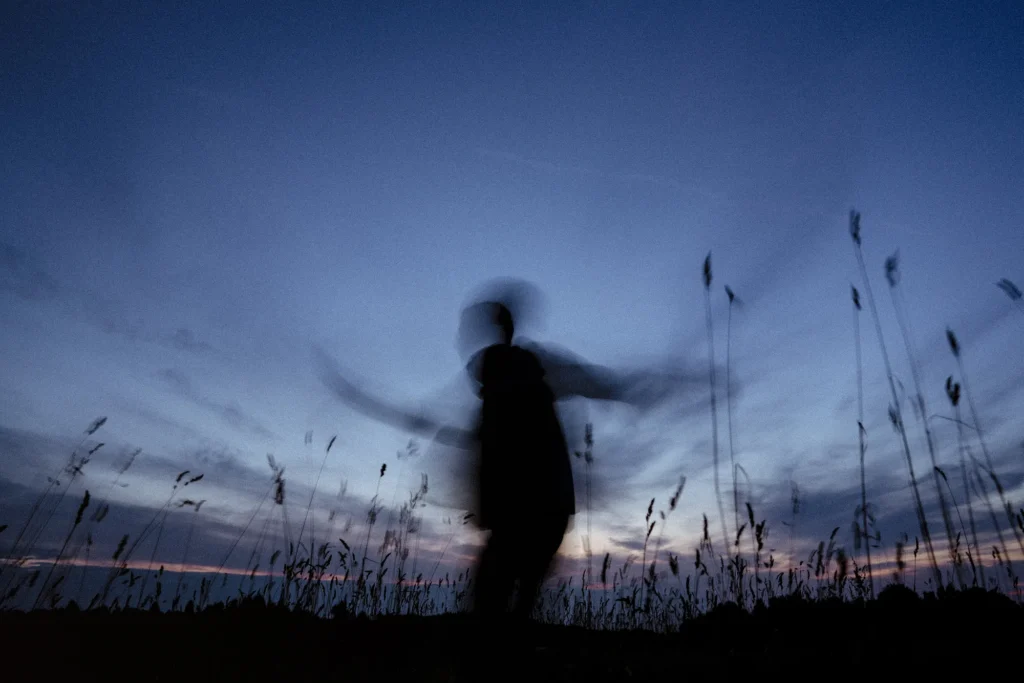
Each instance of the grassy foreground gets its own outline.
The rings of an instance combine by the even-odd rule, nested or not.
[[[6,646],[7,671],[116,680],[141,677],[147,680],[414,680],[418,681],[495,680],[510,674],[514,680],[588,681],[647,679],[653,675],[721,680],[758,675],[858,677],[863,670],[890,675],[897,672],[947,671],[962,666],[1006,666],[1024,625],[1024,610],[1000,593],[975,589],[922,598],[908,589],[893,584],[871,602],[778,598],[749,612],[728,603],[692,620],[674,633],[587,630],[580,627],[536,625],[526,633],[481,627],[465,616],[359,618],[322,620],[300,612],[266,605],[259,600],[213,606],[200,613],[61,609],[31,612],[9,612],[0,617],[0,641]]]

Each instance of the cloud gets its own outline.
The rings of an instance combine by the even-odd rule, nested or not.
[[[122,306],[94,293],[86,293],[75,289],[61,287],[56,280],[33,254],[7,243],[0,242],[0,292],[9,292],[27,301],[39,302],[60,299],[61,308],[74,317],[83,318],[107,334],[122,337],[130,341],[151,343],[193,354],[207,354],[215,351],[214,346],[201,339],[190,327],[179,327],[172,332],[162,331],[148,331],[142,324],[130,320],[121,312]]]
[[[133,415],[159,427],[164,434],[173,431],[184,437],[195,440],[203,440],[208,436],[199,430],[187,425],[146,406],[141,400],[121,396],[116,398],[111,408],[124,415]]]
[[[145,330],[143,326],[137,323],[132,323],[117,315],[106,312],[94,314],[92,322],[104,332],[111,335],[122,337],[131,341],[151,343],[191,354],[207,354],[215,352],[214,346],[199,338],[194,331],[186,327],[181,327],[172,332],[153,332]]]
[[[641,536],[630,538],[610,538],[611,543],[621,549],[635,553],[642,553],[645,548],[645,543],[643,537]]]
[[[212,351],[212,346],[206,342],[198,339],[192,330],[188,328],[180,328],[171,334],[160,335],[158,338],[161,342],[178,350],[194,353],[206,353]]]
[[[72,453],[86,454],[104,440],[98,435],[79,443],[69,439],[63,439],[26,430],[15,429],[0,425],[0,462],[3,466],[0,476],[24,483],[35,481],[44,486],[46,476],[59,476],[61,469],[69,463]],[[100,452],[98,456],[94,454],[91,459],[101,459],[107,456],[107,452]]]
[[[160,378],[164,380],[172,387],[180,393],[191,398],[194,393],[192,385],[190,380],[185,373],[175,368],[167,368],[158,373]]]
[[[155,454],[143,451],[134,461],[124,481],[134,484],[151,484],[156,483],[169,489],[180,472],[188,470],[192,477],[202,473],[207,486],[215,486],[224,493],[236,493],[251,496],[266,489],[270,481],[270,471],[257,466],[263,462],[222,445],[207,443],[182,449],[169,454]],[[118,467],[122,466],[123,459],[118,461]]]
[[[189,377],[179,369],[173,368],[167,368],[159,372],[158,376],[179,395],[196,405],[218,416],[223,422],[236,429],[249,432],[265,439],[276,440],[277,436],[256,419],[246,414],[237,403],[222,403],[202,395],[197,391]]]
[[[0,425],[0,449],[5,455],[4,460],[5,464],[10,464],[39,459],[42,455],[61,445],[59,441],[31,432],[12,428]]]

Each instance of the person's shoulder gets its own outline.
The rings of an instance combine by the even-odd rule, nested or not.
[[[542,377],[545,375],[545,367],[540,357],[529,344],[517,344],[510,347],[514,355],[515,361],[524,371],[536,374]]]
[[[500,344],[493,344],[478,351],[472,355],[466,365],[467,372],[478,381],[482,381],[483,375],[488,367],[492,366],[496,362],[503,352],[506,345]]]
[[[465,367],[468,374],[475,380],[479,382],[481,379],[487,348],[478,351],[473,354],[466,363]]]

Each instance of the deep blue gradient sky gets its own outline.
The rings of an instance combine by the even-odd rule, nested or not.
[[[161,502],[177,469],[205,470],[208,503],[224,523],[247,517],[269,475],[264,454],[275,453],[304,506],[329,436],[340,435],[325,469],[321,515],[344,479],[356,522],[386,460],[393,470],[410,436],[373,423],[335,401],[314,375],[309,346],[319,343],[379,394],[411,406],[444,407],[466,398],[455,334],[460,307],[483,280],[507,274],[532,280],[548,297],[544,328],[524,332],[609,366],[665,361],[703,371],[708,360],[701,263],[712,252],[716,360],[724,361],[728,283],[743,303],[732,317],[736,453],[752,480],[754,502],[769,516],[787,514],[791,477],[810,500],[804,530],[816,540],[852,518],[857,482],[856,382],[850,284],[862,287],[846,225],[851,207],[862,212],[865,255],[896,374],[913,391],[882,262],[896,250],[929,412],[951,415],[941,385],[957,368],[944,339],[947,324],[958,332],[990,445],[1020,502],[1023,314],[994,284],[1002,277],[1024,283],[1024,8],[1018,3],[486,3],[160,3],[32,1],[6,4],[0,16],[0,431],[0,476],[10,486],[39,487],[94,417],[108,416],[101,450],[81,486],[106,487],[109,465],[135,446],[145,449],[130,487],[113,491],[128,506]],[[642,536],[644,510],[653,495],[663,502],[684,473],[688,487],[670,532],[692,539],[703,511],[712,514],[710,416],[704,388],[680,412],[640,416],[622,408],[578,405],[567,415],[577,442],[586,419],[596,422],[595,473],[604,483],[603,516],[595,519],[595,551],[623,550]],[[899,443],[887,421],[888,389],[871,319],[863,314],[869,478],[892,521],[886,540],[915,529]],[[957,463],[953,426],[934,421],[942,465]],[[929,472],[919,423],[905,407],[918,467]],[[427,507],[427,527],[446,512]],[[418,463],[403,465],[411,488]]]

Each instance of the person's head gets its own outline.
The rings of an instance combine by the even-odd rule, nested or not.
[[[544,307],[544,300],[537,287],[521,279],[509,278],[499,278],[486,283],[475,292],[462,310],[456,345],[464,359],[485,347],[495,343],[511,343],[516,332],[535,329],[541,321]]]
[[[514,335],[514,323],[512,313],[504,303],[500,302],[492,302],[495,310],[494,317],[494,323],[498,326],[502,341],[506,344],[510,344]]]

